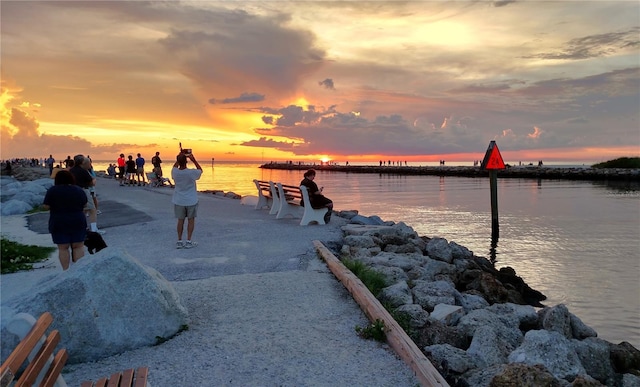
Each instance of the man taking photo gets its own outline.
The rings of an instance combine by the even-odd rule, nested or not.
[[[172,201],[174,205],[174,212],[177,219],[177,232],[178,240],[176,244],[176,249],[197,247],[197,242],[192,241],[192,237],[195,225],[195,219],[197,215],[198,200],[196,182],[201,176],[203,171],[201,167],[190,150],[185,150],[178,154],[174,165],[171,172],[175,185]],[[187,218],[187,238],[186,243],[182,240],[185,218]],[[191,169],[187,168],[188,159],[192,161],[197,169]]]

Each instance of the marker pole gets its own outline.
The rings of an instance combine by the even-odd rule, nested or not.
[[[491,207],[492,231],[492,240],[499,240],[499,232],[498,209],[497,181],[497,170],[489,170],[490,180]]]

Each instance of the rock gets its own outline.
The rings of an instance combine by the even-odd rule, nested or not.
[[[582,365],[570,341],[561,333],[556,331],[536,330],[532,330],[525,334],[523,343],[509,355],[508,359],[510,363],[524,363],[530,365],[541,364],[547,368],[555,377],[570,381],[574,379],[579,375],[583,375],[587,373]]]
[[[380,220],[376,219],[371,217],[367,217],[360,215],[356,215],[350,219],[350,223],[354,224],[365,225],[382,225],[385,223]]]
[[[449,245],[451,249],[452,256],[454,260],[463,259],[468,259],[473,256],[473,252],[471,251],[467,248],[454,242],[450,242]]]
[[[0,213],[4,216],[23,214],[33,209],[33,206],[23,201],[14,199],[11,199],[7,201],[0,204],[1,208]]]
[[[569,313],[568,309],[564,304],[560,304],[553,307],[542,308],[538,313],[539,313],[542,328],[546,330],[558,332],[568,339],[573,338]]]
[[[475,290],[482,294],[483,296],[490,304],[507,302],[511,300],[509,293],[504,287],[502,283],[494,276],[489,273],[483,271],[474,271],[464,271],[463,276],[472,273],[478,276],[470,283],[466,285],[466,290]]]
[[[616,372],[622,374],[631,373],[640,376],[640,351],[628,342],[622,342],[619,344],[610,344],[610,355],[613,366]]]
[[[492,312],[487,309],[478,309],[470,312],[461,318],[458,324],[458,328],[468,336],[470,337],[474,336],[477,329],[484,326],[488,326],[493,328],[501,342],[506,348],[507,352],[510,352],[521,344],[523,336],[515,319],[507,320]]]
[[[498,374],[502,373],[506,366],[502,364],[500,365],[492,366],[492,367],[472,369],[465,373],[461,382],[456,384],[456,386],[483,387],[488,387],[494,377]],[[513,387],[517,387],[514,384]]]
[[[640,387],[640,377],[632,374],[624,374],[622,380],[622,386],[625,387]]]
[[[535,309],[529,305],[521,305],[510,303],[503,304],[494,304],[486,309],[494,313],[507,325],[515,327],[525,328],[525,330],[536,329],[538,321],[538,316]]]
[[[6,332],[5,326],[16,313],[25,312],[37,317],[47,310],[55,317],[52,328],[61,331],[61,346],[67,348],[69,355],[69,363],[76,363],[93,361],[137,348],[156,344],[159,339],[168,339],[185,328],[188,322],[186,309],[181,305],[177,294],[169,282],[154,269],[144,266],[134,258],[120,250],[107,248],[89,257],[85,257],[67,271],[47,277],[30,292],[20,294],[6,302],[2,308],[2,353],[9,353],[18,342],[16,337]]]
[[[593,378],[588,375],[579,375],[579,376],[575,378],[571,384],[571,387],[599,387],[604,385],[600,383],[600,382]]]
[[[423,309],[420,305],[414,304],[405,304],[395,309],[396,313],[405,315],[410,318],[409,325],[414,328],[420,328],[424,326],[427,322],[429,318],[429,313]]]
[[[614,385],[615,372],[610,357],[610,343],[597,338],[592,337],[581,341],[575,339],[571,341],[572,345],[588,375],[597,380],[605,385]]]
[[[509,346],[505,345],[503,341],[498,336],[495,330],[492,326],[479,326],[475,331],[469,347],[466,352],[475,359],[478,366],[483,367],[506,363],[509,352]]]
[[[545,386],[550,387],[561,387],[564,385],[559,381],[541,365],[510,364],[505,367],[503,371],[495,376],[491,381],[489,385],[491,387],[512,387],[516,386],[529,387]]]
[[[427,244],[426,249],[427,255],[431,258],[435,259],[449,263],[453,263],[453,255],[452,250],[448,243],[446,239],[442,238],[432,238]]]
[[[413,337],[416,345],[421,348],[432,345],[439,344],[449,344],[457,348],[464,349],[469,348],[470,337],[457,327],[451,327],[446,325],[439,321],[429,318],[422,328],[417,329]]]
[[[431,282],[425,281],[415,281],[415,285],[412,290],[414,301],[427,311],[432,311],[437,304],[455,304],[456,293],[458,293],[454,286],[450,282],[440,281]]]
[[[406,304],[412,304],[413,302],[411,291],[409,287],[405,281],[402,281],[387,287],[383,288],[379,296],[380,301],[384,303],[388,303],[394,308]]]
[[[359,213],[357,210],[343,210],[338,212],[337,211],[337,215],[348,220],[350,220]]]
[[[490,305],[482,296],[468,293],[460,293],[460,296],[456,297],[456,304],[461,305],[466,313],[470,312],[470,311],[484,308]]]
[[[344,238],[345,244],[353,247],[362,248],[366,248],[375,247],[376,245],[371,236],[357,235],[349,235]]]
[[[396,283],[402,281],[407,281],[408,277],[404,270],[398,267],[380,266],[373,266],[372,270],[383,275],[388,283]]]
[[[456,325],[459,320],[465,313],[461,306],[444,304],[437,304],[434,308],[430,315],[431,318],[442,322],[447,325]]]
[[[398,267],[406,271],[412,269],[416,264],[417,260],[421,260],[423,256],[410,256],[406,254],[401,254],[382,252],[372,258],[371,263],[375,265],[386,266],[391,266]]]
[[[452,346],[448,344],[438,344],[424,347],[424,352],[433,364],[438,364],[444,371],[446,374],[452,372],[457,374],[461,374],[472,368],[475,368],[474,358],[468,354],[463,350]]]
[[[573,338],[580,340],[585,339],[591,337],[597,337],[597,332],[592,328],[587,325],[578,317],[570,313],[569,315],[570,319],[570,324]]]

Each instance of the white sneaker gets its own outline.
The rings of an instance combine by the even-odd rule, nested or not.
[[[177,241],[176,244],[176,249],[181,249],[185,247],[184,242],[182,241]]]
[[[107,232],[101,229],[97,229],[99,230],[94,231],[102,235],[106,233]]]
[[[197,242],[191,241],[186,241],[185,245],[184,243],[184,248],[188,249],[191,248],[196,247],[198,245]]]

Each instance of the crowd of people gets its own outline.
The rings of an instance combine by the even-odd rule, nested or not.
[[[69,156],[57,165],[52,155],[43,160],[29,159],[27,165],[48,167],[55,184],[47,190],[42,205],[50,211],[48,228],[54,242],[58,248],[58,256],[63,270],[67,270],[72,262],[76,262],[84,256],[85,242],[90,234],[105,234],[104,230],[98,228],[97,216],[100,212],[96,189],[96,175],[89,155],[77,154],[73,158]],[[198,208],[198,198],[196,182],[201,178],[203,170],[190,149],[186,150],[181,149],[171,170],[171,177],[175,182],[172,200],[176,222],[177,237],[176,248],[185,249],[196,247],[197,243],[193,239]],[[107,171],[109,176],[113,176],[121,185],[146,185],[144,169],[146,160],[138,152],[136,160],[131,154],[125,160],[125,155],[121,152],[115,164],[110,164]],[[324,219],[327,224],[332,215],[333,202],[322,194],[324,187],[320,187],[315,183],[316,171],[311,169],[305,173],[301,185],[308,187],[311,207],[328,209]],[[158,178],[163,178],[161,153],[157,151],[151,160],[154,175]],[[190,160],[196,168],[187,167]],[[186,238],[183,238],[186,225]]]

